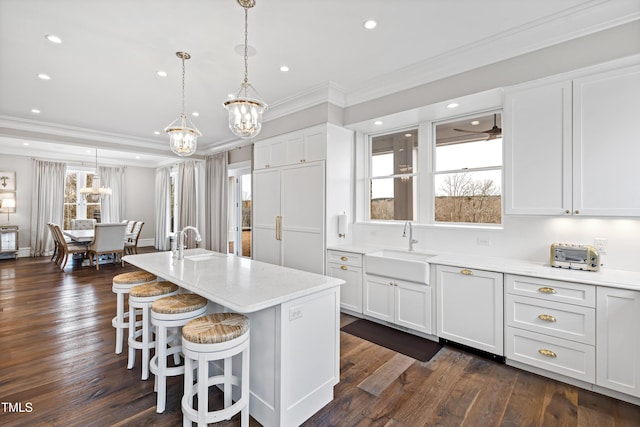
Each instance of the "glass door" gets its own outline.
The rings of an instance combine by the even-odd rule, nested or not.
[[[238,256],[251,257],[252,226],[251,223],[251,201],[252,197],[251,178],[251,172],[250,168],[229,170],[229,209],[228,220],[229,252]]]

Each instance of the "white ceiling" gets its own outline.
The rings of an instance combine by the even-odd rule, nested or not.
[[[174,52],[186,51],[193,57],[186,62],[186,113],[199,112],[199,117],[190,117],[202,133],[198,154],[203,154],[233,140],[222,104],[228,93],[237,89],[243,78],[243,57],[233,49],[243,43],[243,9],[233,0],[0,0],[0,153],[93,161],[94,147],[99,147],[100,163],[118,163],[151,167],[176,161],[169,151],[166,134],[155,135],[179,115],[181,108],[181,63]],[[640,0],[256,0],[256,6],[249,11],[249,43],[258,52],[249,58],[249,80],[270,105],[265,121],[285,114],[310,92],[321,90],[342,95],[331,100],[344,107],[507,58],[640,18]],[[376,29],[367,32],[362,25],[367,18],[379,21]],[[53,44],[44,38],[49,33],[61,37],[62,44]],[[52,76],[48,82],[37,78],[39,72]],[[168,78],[157,77],[157,70],[167,71]],[[279,70],[281,64],[291,67],[286,74]],[[36,107],[41,114],[29,112]]]

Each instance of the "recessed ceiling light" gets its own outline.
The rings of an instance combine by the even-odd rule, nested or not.
[[[384,122],[380,120],[376,120],[374,123],[374,125],[382,125]]]
[[[364,28],[369,30],[373,29],[377,26],[377,22],[374,20],[366,20],[363,24],[363,26]]]
[[[42,112],[39,109],[33,108],[29,111],[31,111],[31,113],[35,114],[39,114]]]
[[[140,156],[136,156],[135,159],[140,159],[141,157]]]
[[[28,142],[23,142],[23,146],[28,146],[31,144]]]
[[[232,93],[229,93],[227,96],[228,99],[235,99],[236,95]]]
[[[288,72],[289,71],[289,67],[285,65],[283,65],[280,67],[280,71],[284,72]]]
[[[43,73],[39,73],[41,74],[38,74],[38,78],[39,78],[43,80],[49,80],[52,78],[48,75]]]
[[[475,126],[480,124],[481,123],[477,120],[475,120],[471,122],[471,125]]]
[[[158,70],[156,73],[158,76],[163,77],[167,77],[167,72],[162,70]]]
[[[447,108],[451,109],[456,108],[460,105],[457,103],[451,103],[447,105]]]
[[[48,41],[49,41],[53,43],[58,44],[62,43],[62,41],[58,36],[51,34],[45,35],[45,37]]]
[[[155,136],[156,135],[160,135],[160,132],[158,131],[154,131]]]
[[[405,137],[410,137],[413,135],[411,133],[407,133],[406,135],[405,133]]]
[[[198,117],[199,116],[199,112],[195,111],[191,114],[195,117]]]

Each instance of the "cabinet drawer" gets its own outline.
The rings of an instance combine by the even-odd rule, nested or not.
[[[511,294],[506,295],[506,316],[507,325],[560,338],[567,339],[595,346],[595,309],[593,308],[540,300]]]
[[[505,275],[505,288],[507,293],[531,297],[546,300],[566,303],[595,308],[595,297],[596,295],[595,286],[585,284],[552,280],[532,277],[512,275]]]
[[[510,327],[506,327],[506,357],[509,359],[591,383],[595,383],[595,347]]]
[[[330,250],[328,252],[328,263],[337,263],[343,265],[358,267],[362,267],[363,261],[362,263],[363,258],[361,254],[351,252]]]

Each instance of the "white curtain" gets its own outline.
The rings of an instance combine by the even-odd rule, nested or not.
[[[205,247],[212,250],[225,253],[228,253],[228,232],[227,228],[228,214],[228,161],[227,152],[206,156],[205,187],[205,227],[206,231],[205,242]]]
[[[124,219],[124,202],[125,194],[124,175],[125,167],[99,167],[97,172],[101,180],[101,186],[107,187],[112,189],[112,194],[104,198],[101,202],[101,223],[117,223]]]
[[[156,170],[155,187],[155,248],[163,251],[170,250],[169,237],[171,222],[171,167],[165,167]]]
[[[197,193],[196,165],[195,161],[187,161],[179,164],[178,169],[178,180],[179,184],[178,201],[178,223],[177,230],[180,230],[186,226],[191,226],[198,227],[197,218],[198,206]],[[188,249],[195,247],[195,234],[189,231],[185,237],[185,243]]]
[[[52,222],[62,226],[64,214],[64,204],[66,169],[66,163],[43,161],[34,159],[31,210],[30,238],[31,256],[43,256],[51,254],[54,246],[52,237],[47,223]]]

